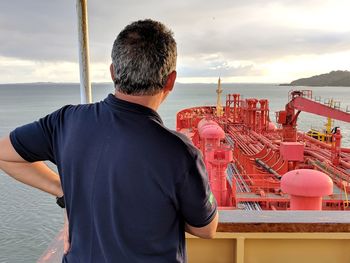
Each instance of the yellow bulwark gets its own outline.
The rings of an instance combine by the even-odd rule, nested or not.
[[[216,114],[219,118],[220,117],[223,115],[223,108],[221,102],[221,97],[222,91],[221,84],[221,80],[219,77],[218,82],[218,87],[216,91],[217,95],[216,113]]]
[[[350,263],[350,219],[349,212],[339,211],[330,212],[330,211],[237,211],[220,211],[220,224],[215,239],[210,240],[206,240],[187,235],[187,242],[188,262],[191,263]]]

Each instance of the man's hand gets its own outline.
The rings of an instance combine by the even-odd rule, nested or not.
[[[63,238],[64,242],[64,254],[67,254],[69,252],[70,248],[69,231],[69,223],[66,211],[65,210],[64,221],[64,230],[63,228],[64,234]]]

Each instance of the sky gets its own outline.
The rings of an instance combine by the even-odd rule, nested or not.
[[[131,0],[88,0],[89,37],[90,43],[91,78],[93,82],[110,82],[109,68],[111,48],[114,40],[120,31],[132,21],[149,18],[161,21],[173,30],[178,46],[177,81],[184,83],[215,83],[220,76],[223,83],[239,82],[244,83],[288,83],[296,79],[329,72],[333,70],[350,70],[350,0],[281,0],[277,1],[251,0],[178,0],[174,1],[154,0],[141,1]],[[30,1],[16,0],[0,0],[0,83],[53,82],[79,82],[78,43],[76,5],[76,0],[34,0]]]

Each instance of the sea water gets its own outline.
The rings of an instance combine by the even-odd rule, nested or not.
[[[31,263],[37,260],[63,225],[63,210],[56,205],[54,197],[19,183],[15,181],[0,171],[0,263]],[[0,85],[0,136],[5,136],[17,126],[31,122],[67,104],[78,104],[80,100],[79,84],[62,84],[40,83],[38,84],[24,84]],[[166,101],[161,107],[159,112],[166,126],[175,129],[175,117],[177,112],[184,108],[202,105],[216,105],[216,84],[176,84],[175,88]],[[282,110],[288,101],[288,92],[292,87],[283,87],[272,84],[223,84],[224,95],[230,93],[240,93],[243,98],[264,98],[269,99],[271,121],[275,120],[275,111]],[[343,108],[350,104],[350,88],[344,87],[312,87],[314,95],[320,96],[324,99],[331,98],[341,101]],[[323,128],[325,118],[302,112],[298,120],[298,126],[300,130],[306,131],[312,127]],[[94,102],[102,100],[110,93],[114,92],[112,84],[95,84],[92,91]],[[334,125],[342,127],[343,145],[350,147],[350,124],[336,121]],[[226,99],[222,97],[223,104]]]

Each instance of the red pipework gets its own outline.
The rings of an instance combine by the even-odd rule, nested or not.
[[[266,131],[266,130],[268,126],[268,114],[269,116],[268,100],[266,99],[261,99],[259,100],[260,108],[260,127],[260,131]]]
[[[280,111],[279,114],[278,123],[282,124],[282,140],[286,142],[295,142],[297,137],[296,134],[297,133],[296,126],[296,117],[295,110],[291,101],[285,107],[285,111]]]
[[[240,105],[239,104],[240,98],[240,94],[232,94],[233,98],[233,104],[234,120],[233,118],[234,122],[234,123],[238,122],[238,118],[239,114],[238,110]]]
[[[198,123],[198,127],[199,135],[203,142],[202,145],[202,149],[204,153],[204,160],[208,169],[209,180],[214,195],[216,199],[219,206],[227,206],[233,204],[229,204],[229,195],[226,177],[226,172],[227,166],[232,160],[232,149],[229,147],[225,147],[220,144],[220,141],[225,138],[225,134],[223,130],[215,121],[207,119],[203,119]]]
[[[305,150],[305,154],[306,153],[318,159],[319,161],[326,162],[326,163],[329,162],[329,159],[311,150]]]
[[[346,162],[342,160],[340,160],[340,165],[341,165],[346,168],[349,169],[350,169],[350,163]]]
[[[226,101],[225,112],[225,116],[227,119],[230,118],[230,114],[231,116],[230,112],[231,106],[230,108],[231,104],[231,94],[227,94],[229,95],[226,95]]]
[[[298,136],[302,137],[301,138],[311,142],[313,144],[315,144],[323,148],[325,148],[331,150],[332,148],[332,146],[326,143],[322,142],[307,135],[301,132],[298,132]],[[341,148],[341,152],[346,153],[350,153],[350,148]]]
[[[226,101],[225,114],[226,119],[232,118],[233,123],[235,123],[239,122],[240,110],[240,94],[228,94],[226,97]],[[231,113],[233,113],[233,117],[232,115]],[[234,111],[231,111],[232,110]]]
[[[253,131],[252,130],[251,134],[265,145],[272,149],[272,150],[277,151],[280,149],[269,140],[265,137]]]
[[[216,199],[219,206],[229,206],[229,200],[228,183],[226,177],[227,176],[226,172],[227,166],[233,159],[232,150],[230,147],[223,147],[218,148],[214,149],[207,153],[206,159],[211,165],[212,172],[211,174],[210,181],[211,189]]]
[[[267,129],[269,132],[273,132],[277,130],[277,128],[275,124],[273,122],[269,121],[268,124]]]
[[[256,99],[246,99],[247,109],[247,113],[246,124],[250,129],[255,131],[257,127],[256,126],[257,105],[258,100]]]
[[[324,163],[330,163],[329,158],[323,156],[313,151],[309,150],[305,150],[305,154],[306,153],[311,156],[316,158],[318,160]],[[344,161],[340,160],[340,165],[347,169],[350,169],[350,164]]]
[[[262,209],[287,209],[289,202],[286,195],[280,195],[280,180],[276,180],[269,172],[268,168],[281,175],[295,169],[313,169],[327,173],[340,188],[343,194],[343,189],[341,180],[346,181],[346,191],[350,192],[350,173],[350,148],[341,148],[340,133],[333,135],[333,146],[317,140],[302,133],[296,131],[297,110],[310,111],[317,111],[318,106],[313,109],[309,109],[321,103],[309,103],[305,97],[312,95],[306,92],[291,92],[289,102],[284,110],[278,116],[278,122],[284,126],[279,129],[269,120],[269,108],[268,101],[264,99],[259,100],[253,99],[242,100],[239,94],[229,94],[226,98],[225,116],[219,117],[215,115],[215,107],[207,106],[191,108],[179,112],[177,116],[177,130],[188,136],[202,152],[204,156],[204,161],[207,168],[211,187],[221,209],[236,207],[235,202],[258,202]],[[323,201],[325,210],[348,209],[343,204],[344,198],[341,193]],[[291,155],[292,147],[279,150],[286,145],[285,141],[294,141],[304,144],[305,158],[296,158],[296,155]],[[237,173],[242,179],[232,175],[232,184],[228,183],[225,171],[228,163],[233,159],[229,155],[233,155]],[[300,198],[296,194],[295,200],[300,201],[302,205],[311,204],[304,197]],[[233,149],[225,149],[221,143],[225,142],[225,136]],[[244,180],[246,190],[242,190],[243,185],[238,184],[236,189],[236,181]],[[265,163],[265,167],[256,164],[256,158]],[[312,204],[316,199],[319,205],[320,196],[310,198]],[[322,109],[323,113],[334,110],[328,108]],[[272,199],[268,197],[268,192],[276,195]],[[305,183],[310,179],[307,175]],[[301,187],[306,184],[302,182]]]
[[[332,158],[332,163],[337,166],[340,162],[341,144],[341,137],[342,139],[341,133],[339,127],[334,134],[332,136],[332,155],[331,160]]]

